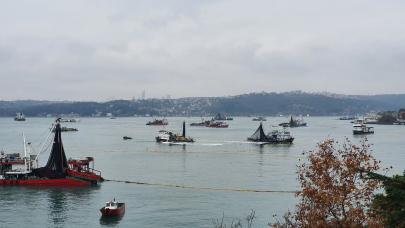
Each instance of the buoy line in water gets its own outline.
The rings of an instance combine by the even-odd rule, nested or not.
[[[191,186],[179,185],[167,184],[153,183],[141,182],[124,180],[120,180],[104,179],[104,181],[116,182],[120,183],[135,184],[140,185],[155,186],[171,188],[195,189],[198,190],[219,191],[238,192],[244,192],[265,193],[281,193],[294,194],[298,193],[298,191],[294,191],[276,190],[264,190],[244,189],[240,189],[224,188],[220,188],[200,187]]]

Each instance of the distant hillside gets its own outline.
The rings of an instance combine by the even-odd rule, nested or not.
[[[269,116],[283,114],[324,116],[327,115],[344,115],[361,114],[373,111],[397,110],[401,108],[405,107],[405,94],[397,95],[353,96],[330,94],[321,94],[298,92],[272,93],[254,93],[228,97],[202,97],[170,99],[122,100],[103,102],[63,102],[41,101],[0,101],[0,116],[14,116],[16,112],[22,112],[27,116],[53,116],[66,115],[89,116],[106,116],[107,113],[111,113],[116,116],[143,116],[147,115],[156,116],[211,116],[219,112],[234,116],[259,115],[264,115]]]

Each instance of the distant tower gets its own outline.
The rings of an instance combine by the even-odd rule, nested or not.
[[[142,92],[141,99],[144,100],[146,96],[145,93],[146,93],[144,89]]]

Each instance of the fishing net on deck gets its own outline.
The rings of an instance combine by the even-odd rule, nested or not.
[[[250,140],[255,141],[266,141],[267,139],[267,138],[265,134],[261,123],[258,128],[251,137],[247,138]]]
[[[50,178],[61,178],[66,177],[66,169],[68,168],[68,164],[67,161],[62,142],[60,124],[58,123],[55,128],[55,136],[53,142],[52,149],[47,163],[45,167],[43,167],[33,170],[33,172],[36,176]]]

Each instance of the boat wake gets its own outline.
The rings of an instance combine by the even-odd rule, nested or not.
[[[162,144],[173,145],[187,145],[204,146],[221,146],[224,144],[218,143],[195,143],[179,142],[161,142]]]
[[[221,146],[224,144],[218,143],[202,143],[204,144],[199,144],[197,145],[206,146]]]
[[[231,143],[246,144],[256,144],[257,142],[242,141],[225,141],[225,143]]]

